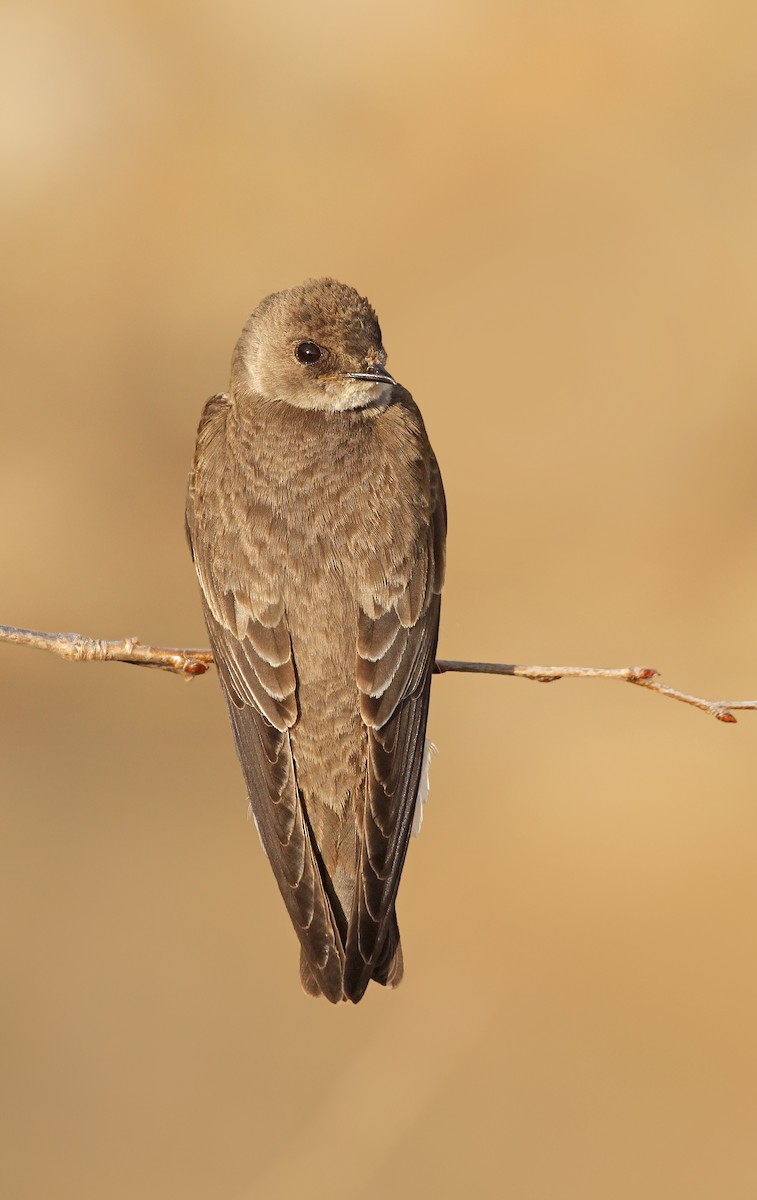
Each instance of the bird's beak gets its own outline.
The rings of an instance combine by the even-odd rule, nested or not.
[[[368,366],[365,371],[359,372],[341,372],[342,377],[357,380],[363,380],[368,382],[395,385],[396,381],[382,364],[375,363]]]

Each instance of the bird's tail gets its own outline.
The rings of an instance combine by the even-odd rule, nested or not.
[[[403,955],[398,924],[395,911],[391,926],[380,955],[373,970],[372,979],[382,985],[394,988],[402,981],[404,970]],[[320,996],[322,992],[315,975],[301,948],[300,959],[300,973],[303,990],[311,996]]]
[[[380,984],[394,988],[400,983],[403,977],[404,969],[403,955],[398,924],[395,910],[389,932],[372,975],[372,979]]]

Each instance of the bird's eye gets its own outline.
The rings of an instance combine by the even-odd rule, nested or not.
[[[294,352],[297,359],[301,364],[310,365],[318,361],[322,355],[322,349],[315,343],[311,341],[303,341],[297,345]]]

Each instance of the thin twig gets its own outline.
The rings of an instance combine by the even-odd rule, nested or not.
[[[757,700],[713,701],[672,688],[657,681],[658,671],[649,667],[603,668],[563,666],[523,666],[512,664],[481,663],[439,660],[435,665],[436,673],[456,672],[509,675],[541,682],[552,682],[562,678],[599,678],[616,679],[636,685],[661,695],[695,707],[726,723],[736,723],[736,718],[730,709],[757,710]]]
[[[0,625],[0,642],[28,645],[50,652],[71,661],[116,661],[158,668],[178,674],[188,679],[204,674],[213,663],[212,651],[202,648],[169,648],[143,645],[137,638],[109,641],[89,638],[75,633],[50,633]],[[658,671],[650,667],[597,668],[593,667],[524,665],[450,660],[436,660],[435,673],[441,674],[453,672],[512,676],[540,682],[552,682],[562,678],[597,678],[621,680],[697,708],[726,723],[736,723],[732,710],[757,710],[757,700],[710,700],[680,691],[658,682]]]
[[[118,661],[142,666],[155,667],[191,678],[205,673],[213,663],[213,653],[208,649],[152,647],[141,644],[136,637],[115,641],[109,641],[91,638],[75,633],[50,633],[0,625],[0,642],[4,642],[27,645],[50,652],[65,659],[75,661]]]

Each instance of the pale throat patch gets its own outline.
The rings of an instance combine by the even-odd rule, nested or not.
[[[325,389],[323,408],[329,411],[350,411],[371,406],[381,407],[389,403],[393,385],[379,382],[374,383],[363,380],[345,380],[333,380],[332,386]]]

